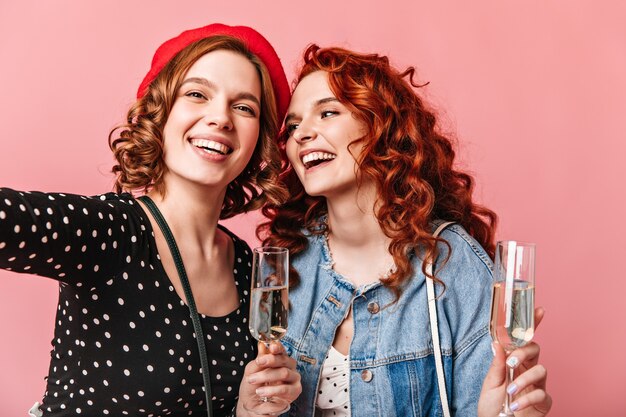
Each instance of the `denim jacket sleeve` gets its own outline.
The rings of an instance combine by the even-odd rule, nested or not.
[[[439,288],[440,297],[438,301],[439,319],[440,332],[448,334],[451,340],[448,346],[452,346],[452,369],[447,372],[447,381],[451,412],[455,416],[475,416],[482,383],[493,357],[490,346],[489,321],[492,281],[492,261],[481,246],[460,226],[454,225],[444,231],[442,237],[450,244],[451,250],[449,259],[443,265],[436,269],[436,275],[444,282],[446,289]],[[447,246],[443,251],[447,254]]]

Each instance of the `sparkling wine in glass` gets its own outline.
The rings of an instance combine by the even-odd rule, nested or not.
[[[260,247],[253,250],[253,262],[249,324],[250,331],[253,337],[264,344],[269,348],[270,342],[280,340],[286,332],[288,324],[288,309],[289,305],[288,298],[289,254],[288,249],[279,247]],[[245,409],[257,415],[277,415],[289,411],[290,405],[286,400],[275,397],[265,397],[255,396],[243,404]]]
[[[513,241],[498,241],[496,247],[494,281],[492,297],[490,327],[492,339],[503,347],[508,356],[512,351],[527,344],[534,337],[534,301],[535,279],[535,244]],[[503,407],[498,417],[509,417],[514,415],[509,406],[513,397],[507,393]],[[513,368],[508,368],[505,385],[508,386],[512,382],[514,372]]]

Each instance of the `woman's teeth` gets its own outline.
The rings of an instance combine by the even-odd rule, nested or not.
[[[232,149],[222,143],[210,140],[202,139],[193,139],[190,141],[192,145],[202,149],[206,152],[214,152],[223,155],[230,153]]]
[[[310,168],[323,162],[335,159],[336,155],[330,153],[322,152],[312,152],[307,154],[302,157],[302,161],[306,169]]]

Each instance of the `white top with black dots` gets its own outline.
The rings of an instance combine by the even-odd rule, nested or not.
[[[151,225],[144,212],[131,195],[110,193],[93,197],[33,192],[20,192],[4,188],[0,192],[0,268],[45,276],[59,281],[59,298],[47,385],[41,408],[44,416],[107,416],[205,416],[204,391],[198,348],[188,308],[175,291],[161,264]],[[233,239],[235,250],[234,276],[240,299],[240,307],[224,317],[201,317],[209,360],[214,416],[228,416],[235,404],[245,365],[256,356],[256,347],[247,325],[251,263],[249,246],[222,227]]]
[[[342,354],[331,346],[322,368],[316,403],[316,407],[321,410],[323,417],[335,416],[340,417],[350,417],[351,413],[350,409],[349,388],[349,361],[348,356]]]

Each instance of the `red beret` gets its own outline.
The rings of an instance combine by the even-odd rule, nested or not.
[[[274,91],[279,125],[282,121],[288,108],[290,97],[290,89],[280,60],[271,44],[259,33],[250,27],[242,26],[230,26],[216,23],[199,28],[185,31],[176,37],[164,42],[155,52],[150,69],[138,89],[137,98],[141,98],[145,93],[149,85],[172,58],[187,46],[199,40],[213,36],[225,35],[234,37],[242,41],[250,51],[256,55],[265,65],[269,72]]]

